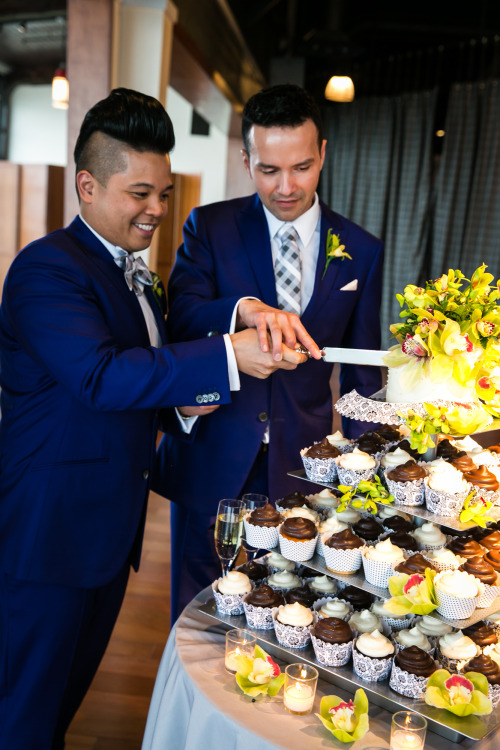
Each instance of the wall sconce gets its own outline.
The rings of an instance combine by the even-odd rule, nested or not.
[[[65,69],[62,65],[55,72],[52,82],[52,107],[59,109],[68,109],[69,99],[69,85]]]
[[[352,79],[348,76],[332,76],[328,82],[324,94],[325,98],[331,101],[340,102],[351,102],[354,98],[354,85]]]

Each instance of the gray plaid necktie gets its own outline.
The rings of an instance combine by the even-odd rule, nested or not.
[[[153,285],[153,279],[147,266],[141,258],[136,258],[131,254],[127,254],[115,258],[115,262],[124,272],[126,282],[130,290],[135,292],[140,297],[143,293],[144,289],[144,285]]]
[[[276,234],[278,246],[275,262],[275,279],[278,304],[278,308],[301,315],[301,263],[299,246],[297,242],[298,235],[294,227],[284,225]]]

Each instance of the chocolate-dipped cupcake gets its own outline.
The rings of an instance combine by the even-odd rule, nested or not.
[[[455,554],[468,559],[477,556],[483,556],[484,550],[481,546],[472,536],[466,537],[457,537],[444,546]]]
[[[412,482],[419,479],[424,479],[427,474],[425,469],[414,461],[407,461],[407,462],[390,470],[387,474],[387,478],[395,482]]]
[[[289,494],[282,498],[276,501],[276,504],[279,509],[286,510],[294,508],[294,507],[309,506],[307,499],[304,494],[298,491],[293,491],[295,492]]]
[[[263,580],[268,577],[269,573],[269,568],[265,564],[251,560],[236,568],[238,571],[243,573],[247,575],[251,581],[256,582]]]
[[[394,497],[396,503],[418,506],[424,504],[424,481],[427,474],[426,470],[412,459],[391,469],[385,471],[385,478],[387,486],[390,492]]]
[[[409,646],[400,650],[395,657],[396,664],[403,670],[411,674],[421,677],[429,677],[438,668],[430,654],[417,646]]]
[[[383,520],[383,525],[386,530],[390,533],[399,532],[399,531],[403,532],[408,533],[414,529],[414,523],[400,516],[395,516]]]
[[[249,522],[254,525],[269,527],[277,527],[282,521],[281,515],[270,503],[263,506],[255,508],[247,517]]]
[[[354,635],[350,627],[347,622],[339,618],[333,617],[327,617],[325,618],[319,618],[311,630],[311,634],[313,646],[317,660],[321,663],[328,666],[341,666],[347,663],[352,653],[352,644]]]
[[[314,602],[318,599],[318,595],[306,584],[286,592],[285,599],[287,603],[292,603],[297,602],[306,607],[312,608]]]
[[[373,518],[373,516],[362,517],[356,524],[355,523],[352,527],[353,532],[358,536],[367,541],[375,541],[383,533],[383,529],[380,523]]]
[[[402,562],[397,565],[394,570],[399,573],[404,573],[408,575],[412,575],[416,573],[424,575],[426,567],[437,572],[438,569],[420,553],[417,553],[412,555]]]
[[[401,436],[399,429],[392,425],[386,424],[381,424],[373,431],[385,439],[386,441],[391,442],[399,441]]]
[[[391,543],[404,550],[413,551],[419,551],[419,544],[417,540],[410,534],[403,531],[398,531],[389,535]]]
[[[460,451],[457,456],[450,461],[451,465],[463,473],[475,470],[477,468],[476,465],[470,456],[466,452]]]
[[[310,519],[302,517],[288,517],[279,528],[279,535],[280,551],[282,555],[288,559],[299,562],[303,562],[309,560],[313,556],[316,544],[317,530],[315,523]]]
[[[244,516],[244,524],[246,540],[250,546],[260,549],[260,548],[267,549],[274,548],[278,543],[278,527],[282,522],[282,516],[272,505],[268,504],[257,508]]]
[[[243,599],[243,605],[247,622],[250,627],[265,630],[269,630],[273,628],[273,623],[272,612],[274,608],[284,604],[284,598],[282,593],[275,590],[265,583],[251,590]]]
[[[371,455],[377,454],[383,451],[387,445],[387,440],[381,436],[378,432],[368,431],[361,435],[356,439],[356,443],[359,449]]]
[[[475,489],[490,493],[496,492],[500,488],[500,484],[493,473],[488,470],[486,466],[483,464],[472,470],[464,473],[464,477]]]
[[[469,637],[482,649],[498,642],[498,638],[493,627],[487,624],[484,620],[481,620],[467,627],[462,629],[462,632]]]
[[[491,549],[484,554],[484,560],[493,567],[494,570],[498,573],[500,573],[500,550],[495,549]]]
[[[436,456],[444,459],[448,461],[456,458],[460,451],[456,447],[452,445],[449,439],[445,438],[440,440],[437,446],[436,452]]]
[[[473,575],[486,585],[496,585],[497,577],[497,573],[491,565],[485,560],[483,556],[476,556],[467,559],[458,569]]]
[[[490,685],[500,685],[500,666],[490,657],[480,653],[478,656],[474,657],[465,664],[464,671],[470,672],[469,671],[477,672],[486,676],[487,680]]]
[[[486,535],[481,538],[480,544],[488,550],[494,550],[492,549],[500,550],[500,531],[496,530]]]
[[[359,569],[362,565],[361,552],[365,545],[365,541],[355,534],[349,527],[344,530],[333,534],[323,541],[323,551],[327,568],[335,572],[347,574],[352,573]]]
[[[341,454],[341,451],[329,442],[327,438],[324,439],[310,447],[305,453],[306,456],[312,458],[335,458]]]
[[[342,590],[338,595],[338,598],[343,600],[350,604],[355,611],[369,609],[375,598],[373,595],[368,592],[353,586],[349,585]]]

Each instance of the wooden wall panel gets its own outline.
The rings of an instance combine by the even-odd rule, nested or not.
[[[64,176],[64,167],[38,165],[23,165],[21,169],[20,194],[19,245],[19,249],[50,232],[63,226]]]
[[[7,271],[19,248],[19,208],[20,186],[20,166],[7,161],[0,161],[0,204],[2,208],[2,219],[0,223],[0,294]]]

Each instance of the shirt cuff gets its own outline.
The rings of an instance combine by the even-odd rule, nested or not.
[[[234,308],[230,324],[229,335],[235,332],[237,316],[239,306],[240,302],[246,299],[253,299],[258,300],[258,297],[249,296],[245,297],[239,299],[236,304]]]
[[[229,334],[224,334],[223,337],[226,348],[229,380],[230,391],[236,391],[240,390],[240,381],[236,358],[231,340]]]
[[[183,432],[189,435],[196,421],[200,417],[196,416],[183,416],[176,407],[175,410],[179,423]]]

